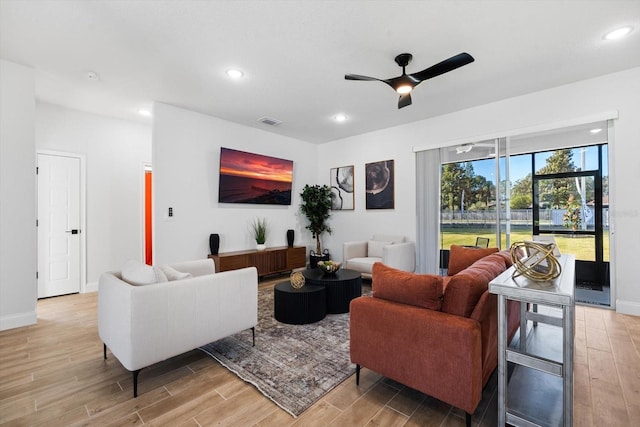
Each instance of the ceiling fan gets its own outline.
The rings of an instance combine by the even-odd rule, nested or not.
[[[405,67],[412,61],[412,54],[408,53],[402,53],[395,57],[395,61],[403,70],[401,76],[388,79],[383,79],[353,74],[345,74],[345,80],[379,81],[387,84],[400,94],[398,105],[398,109],[405,107],[412,104],[411,97],[411,91],[421,82],[448,72],[468,64],[474,61],[473,57],[467,53],[461,53],[423,70],[412,74],[406,74]]]

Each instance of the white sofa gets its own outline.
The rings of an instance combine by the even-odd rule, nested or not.
[[[371,278],[373,263],[380,262],[391,267],[405,271],[414,272],[416,263],[415,246],[414,242],[407,242],[403,236],[385,235],[378,234],[373,236],[369,241],[357,241],[345,242],[343,245],[343,267],[347,269],[358,271],[365,278]]]
[[[177,271],[191,274],[190,278],[136,286],[123,281],[121,272],[109,272],[102,274],[99,280],[98,301],[98,325],[99,335],[104,344],[104,356],[106,360],[108,347],[112,353],[133,375],[133,395],[137,397],[137,377],[142,368],[183,353],[249,328],[253,330],[257,322],[258,283],[257,270],[253,267],[219,273],[215,273],[213,260],[205,259],[170,265]]]

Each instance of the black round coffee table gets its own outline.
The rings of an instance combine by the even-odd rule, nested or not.
[[[305,278],[305,287],[309,285],[320,285],[326,287],[327,297],[327,313],[333,314],[349,312],[349,305],[352,299],[361,296],[362,292],[362,283],[361,274],[357,271],[346,269],[341,269],[332,274],[327,274],[318,269],[307,269],[302,272]]]
[[[293,288],[289,282],[283,282],[275,285],[274,290],[274,315],[275,319],[281,322],[291,324],[306,324],[316,322],[322,320],[326,315],[327,298],[326,295],[326,288],[323,286],[308,284],[299,289]]]

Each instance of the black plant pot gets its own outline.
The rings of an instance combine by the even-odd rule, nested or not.
[[[319,261],[326,261],[330,260],[330,256],[329,252],[326,248],[322,254],[317,254],[312,250],[309,257],[310,259],[310,269],[315,269],[319,267],[317,265]]]
[[[211,255],[217,255],[219,250],[220,241],[220,237],[219,234],[210,234],[209,240],[209,244],[211,253]]]
[[[289,229],[286,233],[287,241],[289,247],[293,247],[294,239],[294,231],[293,229]]]

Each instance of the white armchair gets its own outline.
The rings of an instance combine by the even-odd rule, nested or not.
[[[404,237],[400,236],[386,235],[374,235],[369,241],[359,241],[345,242],[343,245],[343,267],[347,269],[354,270],[360,272],[364,278],[371,278],[372,267],[375,262],[381,262],[388,266],[405,271],[414,272],[416,263],[415,256],[415,244],[412,242],[407,242]]]

